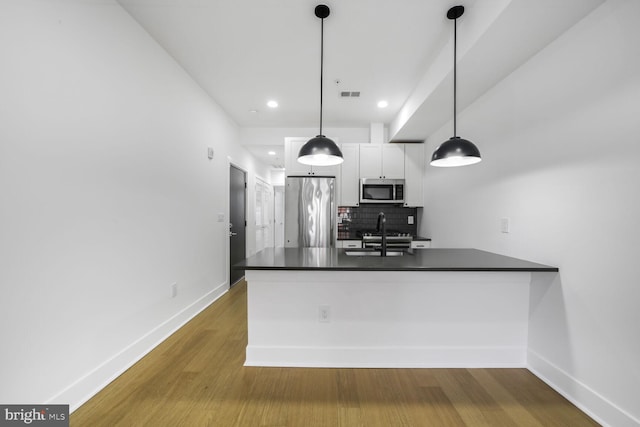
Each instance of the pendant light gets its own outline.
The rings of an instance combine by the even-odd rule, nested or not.
[[[324,19],[329,16],[330,10],[328,6],[322,4],[315,7],[315,16],[321,19],[321,44],[320,67],[320,119],[319,134],[304,144],[301,148],[298,155],[298,162],[308,165],[319,166],[325,166],[336,165],[342,163],[344,159],[341,151],[334,141],[322,135],[323,103],[323,27]]]
[[[442,143],[434,152],[430,163],[432,166],[445,167],[465,166],[477,163],[481,161],[481,156],[477,147],[470,141],[457,136],[456,119],[456,102],[457,70],[456,66],[457,34],[457,19],[464,14],[464,6],[455,6],[447,11],[447,18],[454,21],[454,116],[453,114],[454,135],[448,140]]]

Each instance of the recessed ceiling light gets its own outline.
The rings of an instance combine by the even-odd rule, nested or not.
[[[378,108],[386,108],[388,105],[388,101],[384,100],[382,100],[377,103]]]
[[[275,156],[276,154],[276,152],[274,151],[269,151],[268,154],[272,156]]]
[[[267,102],[267,106],[271,108],[277,108],[278,106],[278,102],[274,100],[270,100]]]

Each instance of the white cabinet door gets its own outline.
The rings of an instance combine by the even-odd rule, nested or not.
[[[405,157],[404,148],[405,144],[382,144],[381,154],[382,162],[381,168],[382,170],[382,178],[391,179],[405,179]]]
[[[431,247],[431,241],[417,240],[418,241],[415,240],[411,242],[411,248],[414,249],[426,249]]]
[[[382,178],[382,156],[381,145],[361,144],[359,151],[360,162],[359,169],[359,178]]]
[[[372,144],[360,144],[360,178],[391,179],[403,179],[405,163],[404,154],[404,144],[382,144],[378,145]]]
[[[308,138],[285,138],[285,172],[286,176],[292,176],[311,175],[312,171],[311,166],[305,165],[298,162],[297,159],[300,148],[308,141]]]
[[[338,241],[340,242],[342,248],[362,248],[362,241],[360,240],[342,240]]]
[[[423,185],[424,177],[425,153],[424,144],[418,143],[413,144],[405,144],[405,187],[404,191],[405,201],[404,205],[411,207],[424,207]]]
[[[359,144],[342,144],[341,150],[345,161],[340,166],[341,170],[340,175],[340,206],[359,206],[359,200]]]

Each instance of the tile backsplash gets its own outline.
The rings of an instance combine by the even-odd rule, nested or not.
[[[414,236],[417,234],[417,208],[408,208],[384,204],[373,204],[369,205],[356,207],[338,207],[338,239],[358,238],[358,231],[369,230],[376,229],[378,213],[384,212],[386,220],[386,229],[390,231],[397,231],[403,233],[409,233]],[[413,224],[409,224],[409,220],[412,215],[413,219]]]

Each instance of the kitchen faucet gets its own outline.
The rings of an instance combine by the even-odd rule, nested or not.
[[[386,227],[385,229],[386,220],[384,212],[379,212],[377,220],[377,226],[376,231],[381,233],[381,256],[386,256],[387,254]]]

